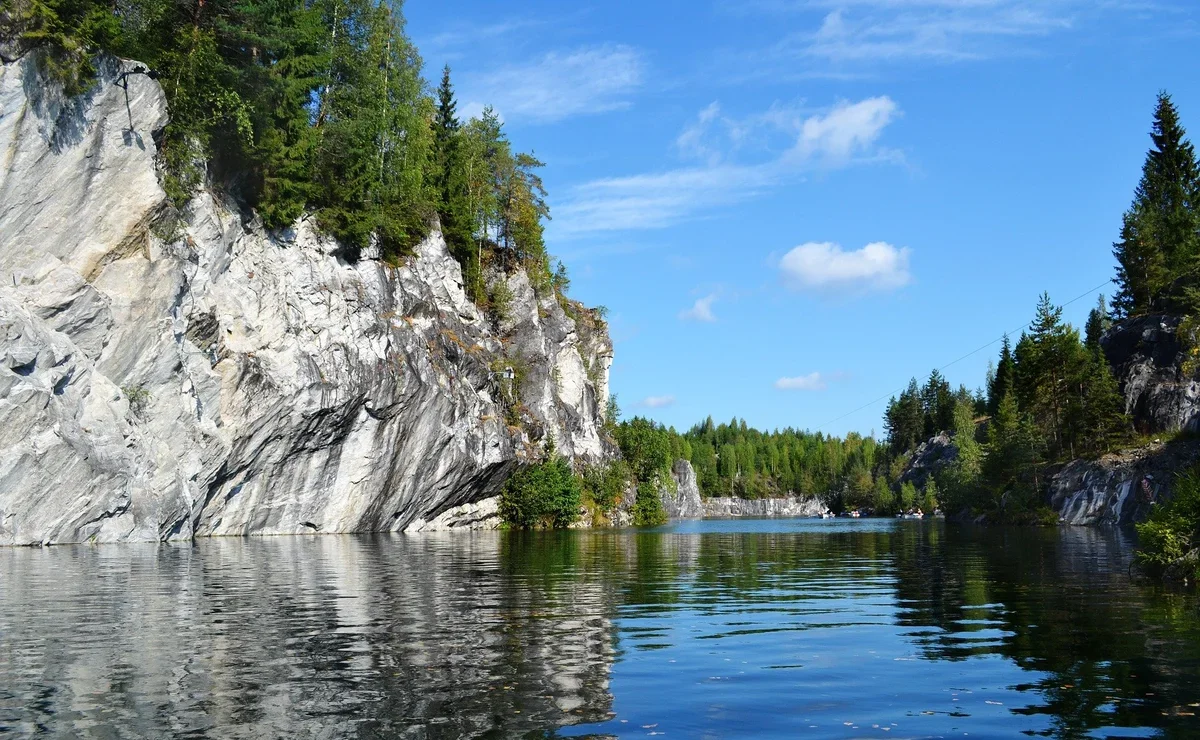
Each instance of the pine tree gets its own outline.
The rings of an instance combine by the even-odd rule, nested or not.
[[[935,369],[931,373],[926,383],[921,390],[921,399],[924,417],[923,424],[923,438],[929,438],[942,431],[948,430],[953,422],[954,401],[949,384],[944,378],[939,371]]]
[[[1200,285],[1196,262],[1200,254],[1200,172],[1192,144],[1188,141],[1171,97],[1162,91],[1158,98],[1151,135],[1153,146],[1147,155],[1131,208],[1124,214],[1120,240],[1114,244],[1114,255],[1118,260],[1117,279],[1119,288],[1112,303],[1119,316],[1139,315],[1155,310],[1175,308],[1188,289]]]
[[[1102,454],[1123,437],[1129,428],[1129,421],[1124,412],[1125,402],[1110,366],[1100,348],[1089,349],[1085,363],[1081,399],[1080,440],[1082,448],[1093,454]]]
[[[1072,439],[1066,432],[1065,423],[1072,390],[1072,380],[1079,375],[1082,355],[1077,331],[1062,322],[1062,309],[1053,304],[1048,294],[1043,293],[1038,303],[1036,316],[1028,336],[1023,335],[1015,354],[1015,386],[1021,409],[1029,412],[1049,440],[1051,449],[1056,452],[1070,450]]]
[[[997,412],[1001,398],[1014,390],[1015,380],[1015,363],[1010,341],[1006,333],[1003,339],[1001,351],[995,373],[988,387],[987,406],[989,415],[993,415]]]
[[[912,449],[922,440],[924,431],[924,415],[920,389],[914,377],[904,392],[896,399],[891,400],[885,413],[885,426],[888,436],[889,443],[895,452],[902,454]]]
[[[975,437],[975,427],[972,404],[960,402],[955,405],[954,424],[954,444],[958,451],[954,461],[945,473],[944,509],[956,512],[976,505],[976,494],[982,467],[982,450]]]
[[[982,465],[983,479],[992,495],[991,506],[999,507],[1003,493],[1016,492],[1016,499],[1022,502],[1029,502],[1035,498],[1039,484],[1038,474],[1041,458],[1042,442],[1032,420],[1019,412],[1014,393],[1004,395],[989,425],[987,452]]]
[[[1091,350],[1100,350],[1100,338],[1111,327],[1112,323],[1106,304],[1104,295],[1100,294],[1096,306],[1089,313],[1085,328],[1085,344]]]

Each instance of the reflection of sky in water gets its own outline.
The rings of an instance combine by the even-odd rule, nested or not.
[[[937,523],[882,520],[722,520],[679,524],[651,531],[442,534],[370,538],[316,537],[202,541],[195,546],[109,546],[0,551],[0,734],[117,737],[314,737],[331,738],[589,735],[693,737],[1010,737],[1022,732],[1062,737],[1199,736],[1200,616],[1195,598],[1133,586],[1126,574],[1130,546],[1119,534],[1096,530],[960,530]]]

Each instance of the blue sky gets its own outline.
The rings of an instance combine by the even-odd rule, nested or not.
[[[710,414],[719,421],[741,416],[754,426],[882,433],[883,401],[857,409],[1029,321],[1041,290],[1063,304],[1112,277],[1111,246],[1141,170],[1155,93],[1167,88],[1191,129],[1200,132],[1200,11],[1192,0],[614,0],[598,3],[409,1],[404,10],[431,77],[450,63],[462,111],[496,107],[515,146],[541,157],[553,220],[547,230],[548,247],[570,267],[573,297],[608,307],[615,346],[612,386],[626,415],[643,414],[683,430]],[[947,368],[949,381],[978,387],[994,347]],[[1095,299],[1092,293],[1066,308],[1067,318],[1079,326]]]

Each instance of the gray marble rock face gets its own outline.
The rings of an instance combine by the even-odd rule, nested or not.
[[[460,518],[475,520],[468,506],[494,495],[512,468],[552,436],[559,451],[577,460],[599,461],[617,454],[601,429],[613,349],[603,325],[582,308],[569,315],[553,295],[538,296],[522,271],[492,276],[513,286],[512,325],[496,327],[465,295],[460,269],[435,229],[400,267],[386,264],[369,251],[353,265],[339,258],[340,248],[304,217],[283,233],[268,233],[233,205],[208,192],[200,192],[172,225],[156,169],[154,136],[169,120],[165,98],[157,83],[140,74],[115,81],[136,62],[105,60],[95,88],[70,101],[39,77],[28,55],[0,66],[0,143],[8,157],[0,181],[0,544],[173,539],[197,536],[403,530],[441,526],[443,513],[461,506]],[[527,368],[516,390],[496,369],[519,362]]]
[[[923,490],[931,476],[935,476],[950,466],[957,459],[958,449],[953,440],[952,436],[945,432],[941,432],[922,443],[913,451],[898,480],[900,484],[910,482],[919,490]]]
[[[675,486],[675,490],[665,487],[660,492],[664,510],[669,519],[691,519],[702,518],[705,514],[704,504],[701,498],[696,475],[689,460],[680,459],[675,462],[672,469],[672,476]]]
[[[1096,461],[1077,460],[1068,464],[1048,481],[1050,506],[1059,514],[1061,522],[1074,525],[1125,524],[1144,520],[1155,506],[1171,497],[1173,484],[1178,473],[1186,471],[1200,461],[1200,443],[1192,438],[1167,443],[1155,442],[1147,446],[1109,454]]]
[[[819,498],[809,497],[787,496],[789,497],[758,499],[746,499],[726,497],[712,497],[704,500],[704,517],[816,517],[829,512],[828,508]]]
[[[1182,373],[1183,353],[1177,334],[1180,317],[1167,315],[1149,315],[1117,323],[1102,338],[1102,346],[1119,382],[1126,401],[1126,411],[1140,430],[1147,433],[1183,430],[1200,431],[1200,378]]]

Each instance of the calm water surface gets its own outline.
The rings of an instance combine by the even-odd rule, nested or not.
[[[205,541],[192,545],[131,545],[0,550],[0,735],[99,738],[244,738],[671,737],[688,738],[1147,737],[1200,738],[1200,613],[1196,597],[1131,585],[1127,573],[1131,543],[1120,533],[1103,530],[961,529],[936,523],[877,520],[696,521],[649,532],[463,533],[381,537],[303,537]]]

